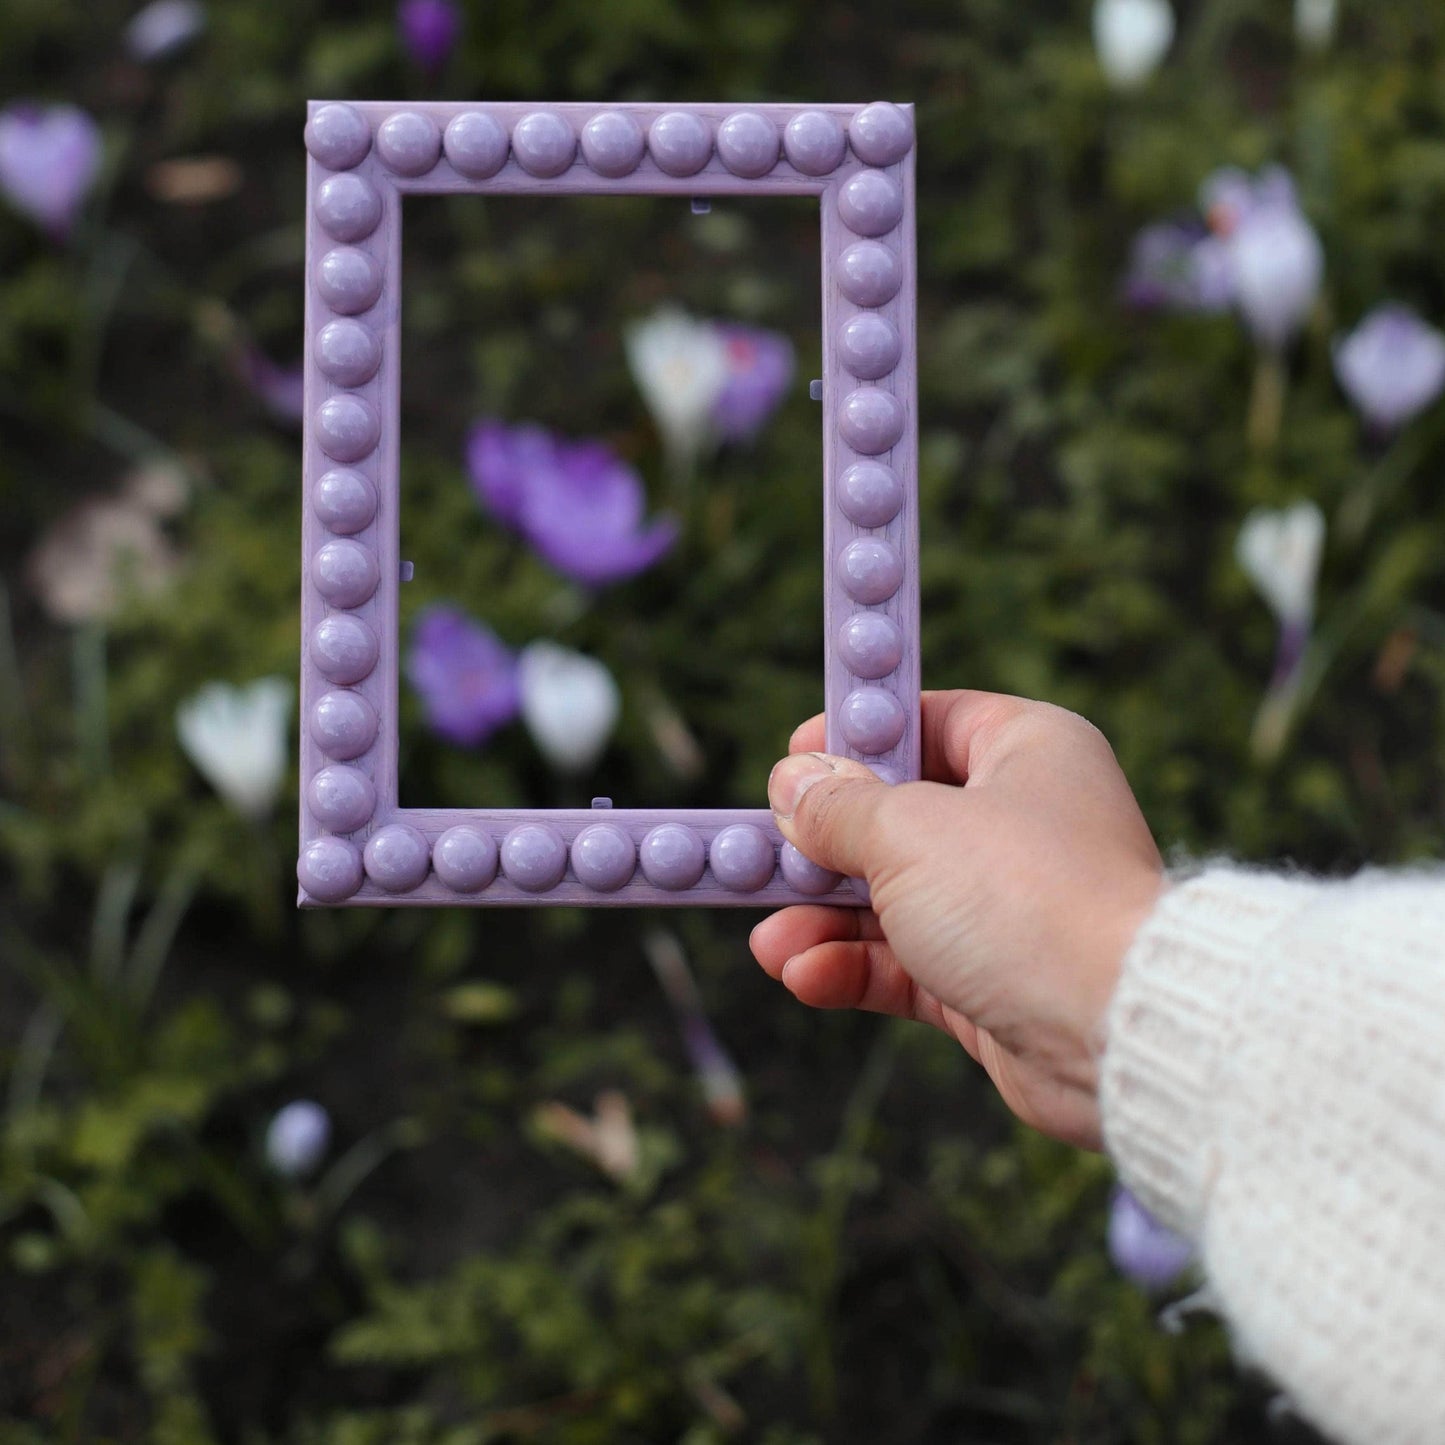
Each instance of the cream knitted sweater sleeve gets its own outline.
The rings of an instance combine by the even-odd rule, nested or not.
[[[1109,1016],[1100,1087],[1105,1139],[1124,1180],[1160,1219],[1196,1240],[1210,1292],[1243,1358],[1273,1376],[1303,1416],[1338,1440],[1375,1444],[1445,1441],[1445,873],[1366,873],[1348,882],[1327,883],[1215,865],[1173,884],[1131,948]]]

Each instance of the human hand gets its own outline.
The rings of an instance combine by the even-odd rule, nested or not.
[[[1055,706],[987,693],[954,690],[923,694],[923,781],[886,786],[864,764],[819,753],[824,735],[821,716],[801,725],[769,781],[769,800],[783,835],[816,863],[868,882],[872,910],[809,905],[787,907],[756,926],[750,944],[761,966],[804,1003],[823,1008],[855,1007],[925,1021],[948,1032],[985,1068],[1008,1106],[1025,1122],[1067,1142],[1097,1148],[1101,1144],[1096,1081],[1104,1015],[1130,942],[1165,887],[1162,859],[1104,735],[1084,719]]]

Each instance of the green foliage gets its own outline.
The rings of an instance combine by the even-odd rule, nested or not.
[[[735,1134],[709,1123],[630,915],[293,912],[293,794],[262,824],[230,814],[177,749],[174,710],[199,684],[294,670],[300,509],[296,439],[239,381],[240,346],[294,360],[301,326],[303,103],[308,96],[433,94],[398,54],[392,5],[211,3],[206,37],[149,70],[123,58],[121,0],[11,0],[0,19],[0,91],[84,103],[106,132],[104,175],[69,245],[0,210],[0,991],[0,1063],[0,1445],[55,1439],[317,1445],[970,1439],[1207,1442],[1276,1438],[1215,1327],[1193,1321],[1176,1337],[1102,1254],[1107,1165],[1017,1131],[950,1043],[870,1019],[803,1016],[758,975],[731,913],[679,921],[709,1009],[749,1086],[750,1122]],[[467,31],[435,94],[565,99],[906,99],[918,104],[924,679],[1050,697],[1105,727],[1164,846],[1345,868],[1439,852],[1445,671],[1445,413],[1436,407],[1385,448],[1363,433],[1332,379],[1331,339],[1387,297],[1445,317],[1445,20],[1429,5],[1348,6],[1334,51],[1300,53],[1276,0],[1180,0],[1180,41],[1159,77],[1128,98],[1107,92],[1090,51],[1087,0],[910,0],[879,18],[844,0],[618,0],[467,4]],[[820,421],[801,384],[762,439],[675,479],[621,361],[624,324],[664,300],[788,331],[804,382],[818,367],[816,217],[808,205],[503,202],[409,202],[404,325],[404,554],[417,563],[402,622],[431,600],[457,601],[515,645],[546,635],[603,657],[623,686],[624,719],[594,778],[555,779],[517,726],[477,752],[439,744],[403,693],[402,788],[416,802],[564,805],[598,792],[657,805],[754,801],[791,728],[820,705]],[[1289,359],[1278,439],[1253,446],[1245,432],[1256,358],[1235,319],[1128,314],[1117,297],[1131,237],[1142,224],[1186,210],[1213,168],[1289,164],[1329,258],[1325,297]],[[647,575],[587,598],[487,519],[464,482],[465,430],[484,413],[607,438],[686,525],[677,553]],[[116,495],[139,464],[182,478],[188,501],[163,527],[183,564],[169,586],[77,627],[45,614],[30,566],[36,540],[87,498]],[[1232,558],[1244,513],[1308,496],[1331,520],[1305,706],[1277,763],[1251,761],[1249,727],[1269,672],[1274,626]],[[314,1176],[282,1179],[261,1145],[273,1110],[296,1096],[325,1104],[336,1141]],[[626,1096],[636,1163],[610,1174],[547,1122],[582,1121],[608,1091]],[[237,167],[212,199],[167,200],[157,163],[202,157]]]

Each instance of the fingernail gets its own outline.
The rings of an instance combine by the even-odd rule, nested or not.
[[[770,805],[775,815],[785,820],[792,817],[803,794],[817,782],[833,773],[833,765],[820,754],[805,753],[789,756],[775,765],[769,778],[768,791]]]

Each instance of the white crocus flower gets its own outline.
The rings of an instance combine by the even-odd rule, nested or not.
[[[133,58],[144,63],[162,60],[174,54],[198,36],[206,27],[206,12],[199,0],[154,0],[132,18],[125,30],[125,46]]]
[[[1096,0],[1093,16],[1094,42],[1100,65],[1109,83],[1117,89],[1133,89],[1144,83],[1158,68],[1169,48],[1175,34],[1175,17],[1168,0]]]
[[[609,742],[620,712],[620,691],[611,673],[601,662],[549,641],[537,641],[524,648],[517,659],[523,719],[540,751],[561,772],[580,773],[591,767]]]
[[[1338,0],[1295,0],[1294,20],[1296,36],[1303,45],[1315,49],[1323,49],[1329,46],[1334,37],[1338,15]]]
[[[239,688],[223,682],[210,682],[178,707],[176,717],[177,735],[186,754],[226,802],[238,812],[250,818],[263,818],[271,811],[279,793],[287,764],[287,738],[293,692],[290,682],[278,677],[266,677]]]
[[[1242,525],[1236,543],[1237,560],[1284,627],[1308,627],[1313,618],[1316,588],[1325,535],[1325,519],[1317,504],[1303,500],[1284,510],[1257,509],[1249,514]]]
[[[676,308],[664,308],[627,329],[624,340],[628,365],[676,465],[688,469],[712,435],[712,410],[728,381],[729,367],[726,344],[715,327]]]
[[[271,1121],[266,1134],[265,1153],[268,1164],[275,1173],[287,1178],[300,1178],[313,1172],[320,1163],[330,1145],[331,1123],[326,1110],[320,1104],[307,1100],[297,1100],[284,1106]]]

